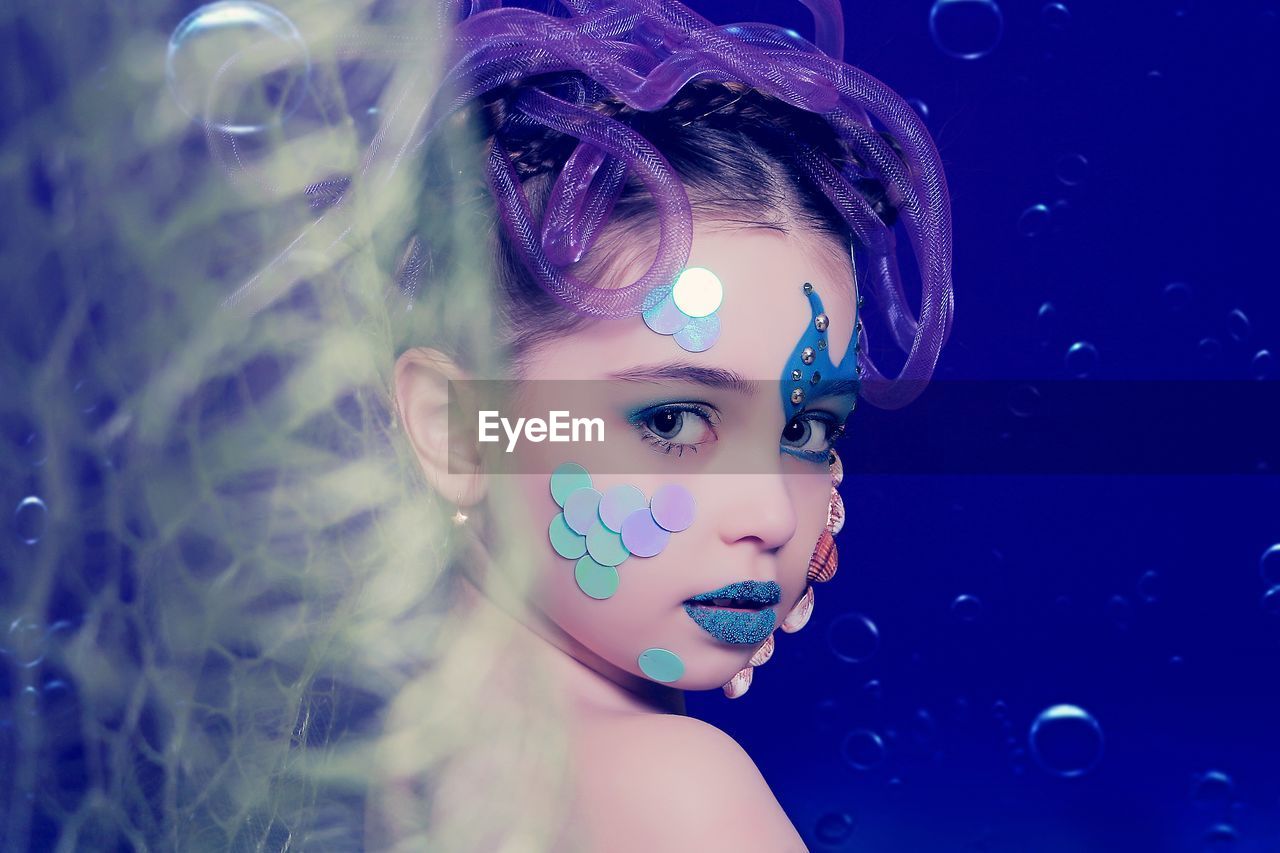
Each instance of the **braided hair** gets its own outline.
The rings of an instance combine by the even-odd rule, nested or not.
[[[854,238],[843,218],[824,194],[809,183],[794,159],[795,137],[817,148],[848,176],[886,226],[893,226],[897,216],[880,181],[865,176],[863,165],[823,118],[738,82],[695,80],[686,84],[663,108],[655,111],[634,110],[607,92],[589,106],[595,111],[626,124],[646,138],[664,155],[685,186],[696,219],[771,228],[787,233],[809,231],[829,237],[834,254],[847,259]],[[557,74],[523,80],[491,90],[465,114],[477,126],[486,151],[496,138],[507,151],[535,218],[540,218],[556,175],[578,143],[577,138],[519,119],[510,105],[524,89],[535,86],[549,91],[562,86],[584,86],[577,74]],[[517,375],[523,358],[535,347],[583,328],[592,320],[557,303],[528,273],[502,229],[494,226],[490,233],[501,341]],[[652,198],[635,175],[628,176],[598,245],[570,269],[577,275],[602,287],[625,263],[648,260],[656,225]],[[478,175],[469,193],[476,203],[489,194]],[[880,133],[899,155],[902,150],[889,133]]]

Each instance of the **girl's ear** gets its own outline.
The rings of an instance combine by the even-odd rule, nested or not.
[[[394,379],[397,415],[428,481],[444,499],[463,507],[473,506],[483,498],[487,483],[475,445],[460,435],[450,442],[449,382],[467,379],[467,375],[447,356],[435,349],[416,347],[402,353],[395,364]]]

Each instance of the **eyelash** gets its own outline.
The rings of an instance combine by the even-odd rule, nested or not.
[[[679,443],[659,437],[647,425],[654,418],[664,413],[687,412],[702,418],[714,435],[718,419],[714,411],[703,406],[691,403],[676,403],[663,405],[642,411],[631,417],[631,422],[640,434],[641,439],[655,448],[656,452],[681,456],[687,448],[696,453],[700,444],[710,442],[688,443]],[[805,451],[798,448],[788,448],[783,451],[818,464],[826,464],[831,450],[837,440],[845,434],[847,424],[836,417],[820,410],[812,410],[788,421],[788,426],[793,422],[806,420],[823,422],[826,426],[826,447],[820,451]]]

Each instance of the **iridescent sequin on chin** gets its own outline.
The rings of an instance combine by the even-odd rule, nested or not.
[[[647,499],[641,490],[630,484],[614,486],[603,493],[593,488],[590,474],[580,465],[568,461],[555,469],[550,478],[551,495],[563,509],[549,522],[548,535],[553,549],[563,558],[575,561],[574,577],[579,588],[587,595],[598,600],[608,599],[616,592],[621,581],[617,568],[631,556],[644,558],[656,556],[666,547],[672,533],[686,530],[694,522],[695,506],[692,494],[680,484],[667,484],[657,489],[651,499]]]

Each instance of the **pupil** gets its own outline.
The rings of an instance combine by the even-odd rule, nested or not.
[[[683,413],[672,411],[661,412],[654,416],[653,421],[656,433],[675,433],[679,426],[680,419]]]
[[[794,442],[802,440],[806,433],[805,424],[800,421],[791,421],[784,430],[783,436],[787,441]]]

